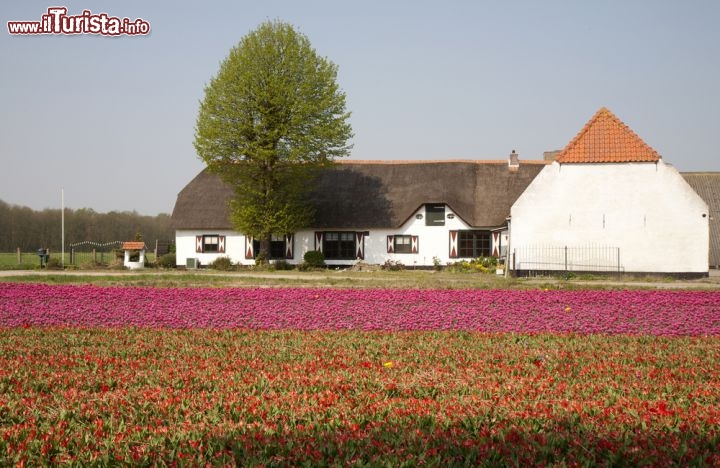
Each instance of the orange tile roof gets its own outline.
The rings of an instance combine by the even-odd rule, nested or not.
[[[595,114],[575,137],[558,155],[556,159],[559,163],[615,163],[638,162],[657,162],[661,156],[647,144],[609,110],[603,107]]]
[[[130,241],[128,242],[124,242],[122,245],[122,249],[125,250],[140,250],[145,249],[145,243],[142,241]]]

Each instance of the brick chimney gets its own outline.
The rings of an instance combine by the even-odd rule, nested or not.
[[[519,161],[519,156],[514,149],[513,149],[508,158],[508,165],[509,171],[513,172],[517,172],[519,169],[520,164]]]

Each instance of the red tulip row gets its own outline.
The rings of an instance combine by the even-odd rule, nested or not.
[[[68,463],[83,465],[291,465],[354,464],[389,465],[543,465],[720,466],[720,343],[718,337],[662,337],[619,335],[494,334],[459,331],[432,332],[276,331],[196,329],[28,327],[0,329],[0,466],[41,466]],[[54,295],[55,303],[75,300]],[[97,303],[109,304],[101,290]]]

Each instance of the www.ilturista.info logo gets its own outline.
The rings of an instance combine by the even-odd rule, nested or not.
[[[68,15],[66,7],[51,7],[47,9],[47,14],[43,14],[40,21],[7,21],[8,33],[16,35],[57,34],[89,34],[113,36],[130,35],[147,35],[150,31],[150,24],[140,18],[133,20],[110,16],[105,13],[94,14],[89,10],[85,10],[79,15]]]

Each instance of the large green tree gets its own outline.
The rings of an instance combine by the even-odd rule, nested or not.
[[[235,196],[230,205],[231,221],[237,230],[261,240],[260,255],[268,257],[271,235],[291,234],[311,224],[313,213],[306,196],[319,169],[331,164],[335,158],[347,156],[351,147],[348,142],[352,135],[344,94],[336,82],[337,66],[315,52],[306,36],[298,32],[288,23],[272,21],[262,24],[243,38],[231,51],[205,89],[197,120],[194,145],[199,156],[211,170],[234,188]]]

